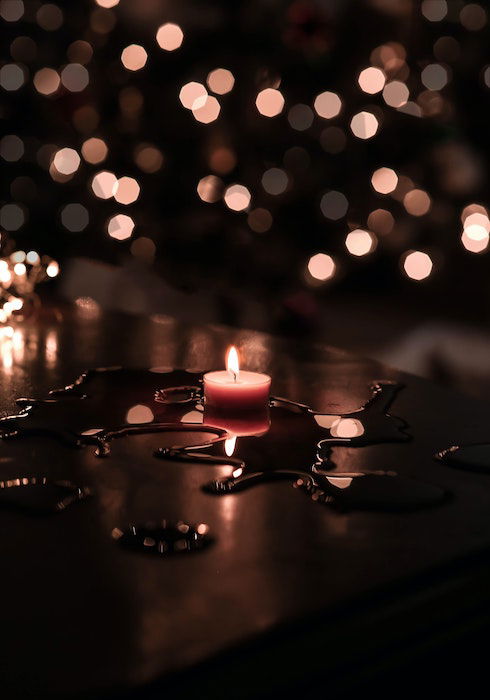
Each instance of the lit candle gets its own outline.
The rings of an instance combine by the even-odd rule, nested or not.
[[[237,349],[232,346],[227,353],[226,363],[227,367],[226,371],[218,371],[206,373],[203,378],[205,405],[213,408],[222,413],[235,413],[257,411],[264,412],[268,405],[270,392],[271,378],[265,374],[240,370]]]

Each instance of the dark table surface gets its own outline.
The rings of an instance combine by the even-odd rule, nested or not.
[[[396,379],[406,383],[391,411],[409,421],[413,442],[335,449],[336,471],[390,470],[448,488],[453,497],[441,506],[412,513],[336,512],[313,502],[286,483],[265,484],[221,499],[203,492],[199,485],[230,468],[156,461],[151,452],[162,443],[162,435],[147,435],[116,440],[109,460],[96,459],[93,448],[74,449],[44,436],[1,442],[0,478],[45,475],[93,485],[96,497],[53,517],[37,518],[11,510],[0,510],[1,591],[0,624],[2,643],[0,673],[2,697],[80,696],[111,697],[144,687],[148,697],[184,697],[236,697],[267,696],[327,684],[330,696],[360,687],[414,659],[421,659],[445,640],[459,640],[488,622],[490,535],[490,477],[454,470],[433,459],[434,452],[456,442],[485,440],[489,435],[490,404],[469,399],[427,382],[336,350],[246,331],[206,326],[187,326],[166,317],[144,318],[102,313],[90,306],[50,309],[21,323],[13,343],[3,343],[0,356],[1,416],[14,412],[16,397],[43,397],[51,388],[63,386],[87,368],[103,366],[221,368],[227,345],[236,343],[249,369],[271,373],[274,393],[305,402],[319,410],[339,413],[360,407],[369,396],[369,384],[376,379]],[[205,552],[165,559],[126,551],[113,544],[110,533],[115,526],[162,518],[208,523],[218,540]]]

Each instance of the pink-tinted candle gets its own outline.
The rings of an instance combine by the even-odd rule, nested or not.
[[[271,378],[265,374],[240,370],[236,348],[231,347],[227,355],[227,370],[206,373],[203,378],[205,405],[213,408],[222,413],[237,413],[258,411],[263,412],[268,405],[270,392]]]

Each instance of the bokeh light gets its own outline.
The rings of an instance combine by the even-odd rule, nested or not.
[[[235,82],[234,76],[229,70],[222,68],[217,68],[209,73],[206,81],[209,89],[213,92],[220,95],[226,94],[232,90]]]
[[[146,50],[141,46],[136,44],[132,44],[123,49],[121,56],[121,61],[126,70],[135,71],[142,69],[146,64],[148,56]]]
[[[94,53],[91,45],[87,41],[81,40],[76,40],[67,48],[67,56],[70,62],[71,63],[84,65],[90,62]]]
[[[99,138],[93,137],[86,140],[83,144],[81,150],[82,155],[86,162],[93,164],[97,164],[102,162],[106,159],[108,152],[108,148],[105,142]]]
[[[130,216],[123,214],[118,214],[111,217],[108,222],[107,229],[109,236],[119,241],[125,240],[131,237],[135,226],[134,220]]]
[[[371,178],[371,183],[374,190],[379,193],[386,194],[393,192],[396,188],[398,183],[398,177],[396,173],[393,169],[387,167],[383,167],[375,170]]]
[[[8,231],[15,231],[21,228],[25,222],[25,214],[23,209],[19,204],[13,203],[6,203],[0,209],[0,226]]]
[[[381,208],[375,210],[370,213],[367,219],[368,227],[378,235],[387,235],[393,230],[395,223],[395,219],[390,211]]]
[[[0,155],[6,162],[15,162],[21,159],[24,154],[24,143],[17,135],[11,134],[3,137],[0,141]]]
[[[19,20],[23,16],[25,8],[23,0],[2,0],[0,3],[0,17],[8,22],[14,22]]]
[[[213,96],[208,95],[205,99],[204,103],[200,106],[192,108],[192,112],[195,119],[199,122],[204,124],[208,124],[216,120],[220,113],[220,105],[217,99]]]
[[[273,195],[279,195],[286,191],[288,184],[288,176],[284,170],[277,168],[269,168],[262,176],[262,186],[267,193]]]
[[[371,138],[377,133],[379,125],[378,121],[374,114],[366,111],[362,111],[353,116],[350,123],[350,127],[354,135],[358,138],[365,140]]]
[[[426,65],[421,74],[421,80],[424,86],[431,90],[440,90],[445,87],[449,78],[447,69],[442,65],[437,63]]]
[[[60,214],[62,225],[71,232],[80,232],[88,226],[89,218],[88,210],[84,206],[79,203],[69,203],[61,211],[61,216]]]
[[[345,133],[342,128],[336,126],[332,126],[322,130],[320,137],[320,143],[325,151],[332,154],[337,154],[342,152],[346,146],[347,138]]]
[[[103,8],[109,9],[118,5],[120,1],[121,0],[95,0],[96,4]]]
[[[196,109],[204,105],[208,96],[207,90],[203,84],[193,81],[185,84],[181,89],[179,93],[179,98],[183,106],[189,110]]]
[[[385,85],[386,80],[386,76],[383,70],[372,66],[365,69],[359,74],[358,81],[360,88],[366,93],[371,94],[375,94],[382,91]]]
[[[71,175],[76,172],[80,165],[81,160],[77,151],[71,148],[62,148],[54,154],[53,165],[57,172],[63,175]]]
[[[432,22],[437,22],[442,20],[447,16],[448,8],[446,0],[423,0],[421,7],[421,11],[424,17],[428,20]]]
[[[157,42],[161,49],[168,51],[173,51],[179,48],[182,44],[184,37],[183,32],[179,25],[172,23],[166,23],[159,27],[156,37]]]
[[[125,176],[118,179],[113,189],[113,195],[115,200],[119,203],[127,205],[133,203],[138,199],[140,192],[140,187],[137,181],[131,177]]]
[[[258,93],[256,100],[256,107],[260,114],[267,117],[273,117],[277,116],[282,112],[285,103],[283,95],[279,90],[272,88],[266,88]]]
[[[414,216],[423,216],[428,212],[431,206],[431,200],[429,196],[425,191],[418,189],[413,189],[406,194],[403,199],[403,203],[408,213]]]
[[[323,195],[321,199],[320,206],[322,212],[325,217],[332,220],[338,220],[346,215],[348,208],[348,201],[345,195],[339,191],[331,190]]]
[[[0,69],[0,86],[7,91],[14,91],[19,89],[25,84],[25,71],[20,65],[12,63],[3,65]]]
[[[402,259],[403,261],[403,268],[407,276],[411,279],[416,281],[420,281],[427,278],[431,274],[433,267],[433,263],[430,257],[427,253],[419,251],[410,251],[405,254]]]
[[[319,281],[325,281],[332,278],[334,276],[336,268],[334,260],[330,255],[323,253],[317,253],[310,258],[307,267],[307,269],[312,278]]]
[[[312,125],[314,118],[313,110],[307,104],[296,104],[288,111],[288,120],[291,127],[298,131],[305,131]]]
[[[63,14],[61,10],[56,4],[46,3],[40,6],[36,14],[36,20],[39,26],[46,31],[55,31],[61,27],[63,23]]]
[[[89,82],[89,74],[87,69],[82,65],[78,63],[72,63],[65,66],[61,72],[61,81],[64,87],[71,92],[81,92],[86,88]]]
[[[250,228],[257,233],[264,233],[268,231],[271,227],[273,222],[273,218],[271,214],[268,209],[262,208],[258,208],[249,212],[247,219],[247,222]]]
[[[221,179],[213,175],[209,175],[200,179],[197,188],[197,192],[201,200],[207,203],[214,203],[221,199],[223,188],[223,183]]]
[[[117,179],[114,173],[109,171],[101,171],[94,176],[92,180],[91,185],[94,194],[101,199],[108,199],[112,197],[117,183]]]
[[[319,116],[325,119],[331,119],[337,116],[341,112],[342,104],[340,97],[336,93],[328,91],[318,94],[314,101],[314,109]]]
[[[246,210],[249,206],[251,201],[251,194],[247,187],[239,184],[234,184],[226,188],[224,195],[224,200],[229,209],[238,212]]]
[[[52,95],[57,91],[60,85],[61,81],[60,77],[57,71],[51,68],[43,68],[35,73],[33,80],[36,90],[43,95]]]
[[[487,22],[487,15],[485,10],[481,5],[474,3],[470,3],[463,6],[460,13],[460,21],[464,28],[470,31],[478,31],[484,28]]]
[[[352,255],[360,257],[368,254],[374,250],[376,244],[376,240],[371,232],[361,229],[355,229],[347,234],[345,241],[346,248]]]
[[[147,143],[142,143],[137,146],[134,153],[135,164],[143,171],[147,173],[154,173],[161,169],[164,160],[162,152],[157,147]]]
[[[399,108],[407,103],[409,96],[409,91],[405,83],[395,80],[386,84],[383,90],[383,98],[387,105],[395,108]]]
[[[235,167],[237,163],[237,159],[235,153],[230,148],[224,147],[218,147],[210,154],[209,161],[209,165],[212,170],[220,174],[226,174],[232,171]]]

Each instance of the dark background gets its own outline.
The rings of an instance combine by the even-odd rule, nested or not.
[[[33,249],[58,259],[62,275],[49,285],[66,297],[139,313],[169,313],[193,320],[216,321],[279,332],[325,338],[331,343],[378,355],[419,373],[426,371],[403,360],[414,351],[385,351],[412,333],[443,334],[445,345],[451,333],[478,332],[476,343],[488,343],[484,334],[489,310],[488,252],[470,253],[461,242],[463,209],[488,203],[489,24],[485,5],[444,0],[327,0],[221,2],[80,0],[66,5],[14,0],[0,2],[2,45],[1,134],[21,138],[23,154],[13,160],[8,141],[2,148],[2,188],[0,196],[3,254]],[[200,123],[178,100],[181,87],[192,80],[205,84],[210,71],[220,66],[232,71],[235,81],[232,91],[217,97],[222,111],[210,124]],[[128,205],[95,197],[91,179],[101,170],[135,178],[141,189],[137,201]],[[360,72],[372,65],[383,68],[387,82],[400,81],[409,88],[409,108],[387,105],[382,93],[366,94],[357,83]],[[51,95],[41,94],[35,86],[36,72],[49,66],[60,74],[68,63],[84,63],[88,72],[88,86],[76,92],[61,84]],[[108,150],[105,160],[94,165],[83,158],[72,176],[61,178],[52,167],[56,152],[67,147],[82,155],[82,145],[93,136],[104,140]],[[420,282],[409,278],[402,267],[406,254],[414,250],[426,252],[434,263],[431,274]],[[268,119],[254,105],[258,93],[269,86],[280,90],[286,103],[280,115]],[[373,251],[360,257],[350,254],[344,243],[348,231],[360,228],[372,232]],[[234,182],[248,187],[252,201],[246,211],[230,211],[220,195]],[[185,34],[181,47],[172,51],[161,50],[154,36],[165,22],[177,23]],[[336,92],[343,103],[339,115],[323,119],[312,108],[316,96],[325,90]],[[349,127],[353,115],[369,110],[380,122],[376,135],[360,140]],[[330,254],[336,266],[333,276],[322,283],[307,272],[308,261],[316,253]],[[320,209],[322,196],[332,190],[343,193],[349,203],[345,215],[334,221]],[[130,238],[119,242],[107,234],[107,221],[117,213],[132,217],[135,227]],[[392,194],[378,194],[370,183],[374,170],[391,167],[400,179]],[[120,52],[133,43],[144,47],[148,55],[146,66],[134,72],[123,67]],[[413,188],[425,191],[431,206],[423,217],[408,214],[402,198]],[[262,185],[263,173],[277,167],[289,178],[285,192],[270,195]],[[421,73],[428,64],[442,64],[449,80],[440,90],[429,90]],[[137,153],[147,144],[161,151],[162,166],[149,173],[137,165]],[[385,234],[375,230],[369,215],[379,207],[393,214],[393,228]],[[311,126],[293,129],[290,110],[300,103],[311,109]],[[196,188],[201,178],[216,176],[213,204],[201,200]],[[21,67],[25,79],[20,89],[5,89],[12,63]],[[453,371],[439,357],[429,371],[444,378]],[[61,215],[65,206],[74,203],[82,205],[66,224]],[[12,215],[11,203],[22,209],[23,226]],[[267,230],[257,231],[256,216],[265,217]]]

